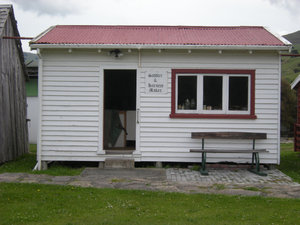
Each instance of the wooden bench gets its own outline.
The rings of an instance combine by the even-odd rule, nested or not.
[[[208,172],[206,168],[206,154],[209,153],[252,153],[252,162],[251,167],[249,171],[262,176],[268,175],[260,171],[260,166],[259,153],[268,152],[266,149],[255,149],[255,140],[260,139],[266,139],[268,134],[264,133],[239,132],[192,132],[191,137],[193,139],[202,139],[202,149],[190,149],[190,152],[197,153],[202,153],[202,159],[200,171],[201,175],[208,175]],[[246,149],[206,149],[204,145],[204,140],[207,139],[252,139],[252,148]],[[255,162],[255,167],[253,166]]]

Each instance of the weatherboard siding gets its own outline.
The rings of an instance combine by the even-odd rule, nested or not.
[[[71,66],[68,66],[68,59],[62,61],[51,57],[43,59],[42,83],[41,110],[41,138],[42,158],[53,158],[53,160],[61,160],[61,156],[75,156],[79,154],[83,156],[88,156],[97,152],[99,145],[98,139],[99,135],[99,79],[99,65],[86,65],[83,63],[73,63],[70,61]]]
[[[261,154],[261,162],[266,163],[279,163],[278,155],[279,137],[279,106],[280,74],[279,55],[274,52],[254,52],[250,54],[246,51],[242,52],[234,51],[224,51],[222,55],[215,51],[193,51],[190,55],[184,50],[179,51],[170,50],[161,52],[149,50],[141,50],[141,59],[139,68],[138,55],[134,50],[130,53],[124,52],[124,56],[119,59],[108,56],[107,52],[103,51],[99,53],[95,50],[74,50],[71,54],[65,50],[45,50],[42,54],[43,59],[42,96],[42,130],[41,136],[42,160],[95,161],[101,161],[110,156],[98,153],[102,151],[102,121],[101,123],[103,104],[101,68],[110,68],[115,69],[116,64],[119,68],[136,68],[139,77],[140,109],[139,139],[140,145],[136,147],[140,154],[133,156],[136,161],[162,161],[197,162],[201,160],[200,154],[188,152],[192,148],[197,148],[201,146],[200,140],[191,139],[191,132],[204,131],[229,131],[262,132],[267,133],[267,140],[256,140],[257,148],[266,148],[270,153]],[[171,108],[171,69],[192,69],[245,69],[256,70],[255,91],[255,113],[258,119],[188,119],[170,118]],[[143,71],[147,68],[165,68],[168,72],[168,93],[161,95],[150,95],[145,93],[145,80]],[[228,148],[252,147],[252,140],[206,140],[206,147]],[[207,156],[209,162],[225,161],[250,162],[252,156],[245,154],[211,154]]]

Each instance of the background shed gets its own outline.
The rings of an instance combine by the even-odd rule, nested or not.
[[[28,125],[28,129],[29,143],[32,144],[36,144],[37,142],[38,131],[37,130],[38,126],[38,122],[39,114],[38,116],[39,108],[38,87],[38,56],[35,54],[27,52],[24,52],[25,63],[29,79],[26,82],[27,105],[27,117],[29,120]]]
[[[294,151],[296,151],[300,152],[300,73],[296,79],[295,79],[291,85],[291,88],[296,90],[297,94],[297,119],[295,124],[294,125]]]
[[[0,83],[0,142],[0,163],[11,160],[27,152],[28,152],[28,135],[26,119],[27,115],[26,110],[27,105],[26,101],[25,82],[27,75],[24,63],[24,58],[21,46],[21,41],[18,39],[7,39],[6,36],[13,37],[20,37],[17,27],[17,23],[15,19],[12,5],[0,5]]]

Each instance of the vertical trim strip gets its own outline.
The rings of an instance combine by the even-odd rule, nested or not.
[[[171,73],[172,73],[171,82],[171,115],[173,115],[177,112],[175,110],[176,102],[176,76],[177,70],[175,70],[173,69]]]
[[[103,148],[103,123],[104,125],[103,118],[104,100],[103,96],[104,90],[103,74],[103,70],[100,69],[102,69],[100,65],[99,67],[99,79],[98,86],[99,90],[98,91],[98,98],[99,108],[98,106],[99,111],[99,115],[98,117],[99,121],[98,125],[100,126],[98,127],[99,133],[99,138],[97,154],[99,154],[104,153]]]
[[[43,60],[41,55],[38,50],[39,61],[38,68],[38,94],[39,108],[39,112],[38,117],[39,115],[38,122],[38,131],[37,150],[37,154],[38,170],[41,170],[42,150],[42,110],[42,99],[43,93],[42,95],[43,90],[42,86],[43,84],[42,79],[43,81]]]
[[[277,163],[279,166],[280,162],[280,135],[281,113],[281,57],[279,53],[278,58],[278,67],[279,65],[278,74],[278,100],[279,98],[278,107],[278,120],[277,124],[278,128],[277,142],[277,158],[278,156]]]
[[[251,75],[251,93],[250,102],[251,100],[250,109],[250,115],[255,115],[255,85],[256,87],[255,80],[255,70],[250,70],[252,71],[249,71]]]

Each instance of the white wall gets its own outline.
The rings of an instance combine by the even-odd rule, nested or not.
[[[191,139],[191,132],[198,131],[226,131],[267,132],[268,140],[257,140],[257,148],[266,148],[270,153],[260,155],[262,163],[279,163],[279,148],[280,62],[277,52],[264,52],[254,51],[252,55],[247,51],[223,51],[222,55],[215,51],[207,51],[195,50],[189,55],[186,50],[169,50],[160,52],[149,50],[142,50],[140,63],[137,52],[125,53],[123,57],[116,59],[110,56],[104,51],[98,54],[96,50],[78,50],[74,49],[71,54],[64,50],[42,50],[42,75],[38,74],[42,80],[42,105],[41,136],[42,160],[57,160],[100,161],[112,156],[105,155],[102,148],[103,74],[103,68],[138,68],[140,101],[140,131],[137,137],[141,146],[136,146],[141,155],[134,155],[135,160],[148,161],[166,161],[199,162],[201,159],[199,154],[189,153],[189,149],[200,147],[200,141]],[[171,111],[171,70],[176,68],[218,69],[245,69],[256,70],[255,111],[258,119],[171,119],[169,115]],[[152,96],[145,93],[145,81],[144,76],[141,72],[143,68],[164,68],[168,70],[168,93],[161,96]],[[250,162],[251,156],[244,154],[216,154],[208,156],[208,162],[226,161]],[[211,140],[206,142],[208,147],[251,147],[251,141],[215,141]]]
[[[37,142],[38,129],[39,107],[39,102],[38,97],[27,97],[27,118],[31,120],[30,121],[28,124],[29,139],[29,143],[34,144],[38,143]]]

